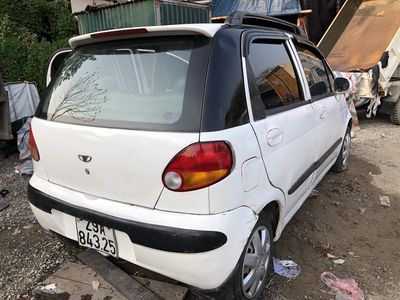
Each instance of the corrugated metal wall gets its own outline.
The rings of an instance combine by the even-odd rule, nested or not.
[[[81,34],[104,30],[108,29],[141,26],[155,25],[156,21],[155,7],[153,1],[141,1],[122,5],[114,6],[76,15],[78,18],[79,33]]]
[[[169,0],[161,2],[157,8],[154,0],[144,0],[125,4],[112,6],[83,13],[77,14],[79,30],[80,34],[82,34],[109,29],[140,26],[145,26],[190,23],[205,23],[210,22],[211,15],[209,7],[184,3],[179,3],[179,1],[173,1]]]
[[[205,23],[210,22],[210,12],[208,8],[198,7],[200,6],[185,5],[166,2],[161,2],[160,9],[161,24],[164,25],[176,24],[195,23]]]

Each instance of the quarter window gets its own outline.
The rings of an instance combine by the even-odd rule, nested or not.
[[[304,48],[296,46],[300,60],[304,70],[307,81],[310,91],[312,97],[324,96],[332,92],[330,83],[324,62],[312,52]]]
[[[254,119],[257,120],[265,118],[266,114],[280,111],[284,107],[301,101],[298,79],[294,68],[283,41],[276,41],[254,40],[250,46],[248,60],[248,73],[251,98]]]

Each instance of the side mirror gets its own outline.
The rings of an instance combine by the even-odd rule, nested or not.
[[[318,82],[314,84],[310,87],[310,92],[312,97],[314,96],[323,95],[327,93],[328,89],[328,88],[325,82],[321,81]]]
[[[351,83],[349,79],[342,77],[336,77],[334,80],[334,91],[338,93],[344,93],[349,92],[351,87]]]

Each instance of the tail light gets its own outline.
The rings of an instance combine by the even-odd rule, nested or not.
[[[30,151],[32,157],[35,161],[39,161],[40,159],[39,151],[38,150],[34,137],[32,127],[32,125],[29,132],[29,142],[28,147]]]
[[[128,29],[116,30],[104,32],[95,33],[91,34],[91,38],[98,38],[96,39],[105,38],[121,37],[126,36],[131,36],[135,35],[148,33],[147,29],[145,28],[137,28],[135,29]]]
[[[230,148],[227,143],[220,141],[216,142],[209,142],[193,144],[184,149],[174,157],[163,172],[162,179],[165,186],[169,189],[175,191],[188,191],[198,189],[209,186],[219,181],[228,176],[232,168],[233,162],[232,153]]]

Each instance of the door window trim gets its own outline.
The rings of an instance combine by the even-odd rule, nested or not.
[[[336,94],[329,78],[329,73],[331,74],[334,79],[335,77],[331,69],[327,63],[326,60],[322,54],[318,49],[300,41],[295,41],[291,40],[292,44],[292,50],[293,50],[297,60],[301,67],[301,70],[304,76],[305,81],[305,85],[309,99],[311,102],[315,102],[332,96],[336,96]],[[324,65],[325,71],[327,74],[327,79],[329,84],[330,92],[327,93],[323,95],[311,96],[310,89],[305,75],[303,66],[302,66],[300,58],[298,54],[298,50],[296,46],[298,46],[304,49],[309,51],[322,61],[323,65]]]
[[[247,106],[248,106],[249,119],[250,123],[264,120],[269,116],[291,110],[312,103],[311,99],[307,99],[309,91],[305,89],[304,83],[308,85],[305,81],[305,76],[300,62],[297,55],[297,52],[293,50],[295,48],[292,42],[292,36],[288,34],[271,35],[258,32],[250,32],[242,36],[242,42],[241,55],[243,75],[245,93]],[[254,120],[253,107],[251,101],[249,78],[247,64],[249,63],[248,58],[250,44],[256,40],[274,40],[281,41],[285,48],[288,56],[291,62],[296,76],[299,93],[300,101],[280,107],[266,110],[265,117],[264,119]]]

